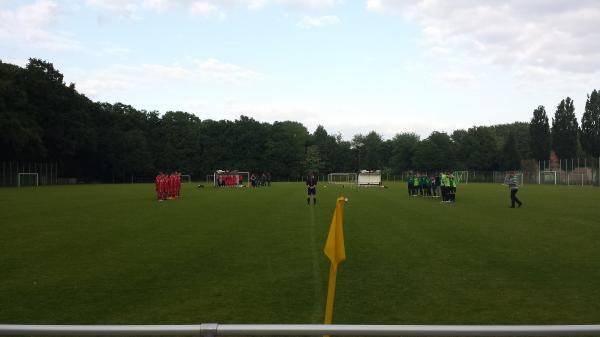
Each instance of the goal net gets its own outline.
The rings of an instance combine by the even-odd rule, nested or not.
[[[457,183],[467,184],[469,179],[469,171],[457,171],[453,172],[453,175],[457,181]]]
[[[539,180],[540,179],[539,183],[542,184],[552,184],[556,185],[557,183],[557,172],[555,171],[541,171]]]
[[[18,173],[17,176],[17,187],[34,186],[38,186],[39,181],[38,177],[38,173]]]
[[[378,170],[374,171],[370,171],[362,170],[358,175],[358,186],[380,186],[381,184],[381,171]]]
[[[183,183],[190,183],[192,182],[191,175],[180,175],[181,181]]]
[[[249,184],[250,178],[250,172],[231,171],[227,171],[219,170],[212,175],[213,179],[213,185],[216,187],[243,187]]]
[[[574,173],[572,172],[567,174],[567,185],[575,185],[584,186],[584,179],[585,175],[582,173]]]
[[[353,185],[357,184],[357,174],[355,173],[331,173],[329,174],[328,175],[328,183],[331,184],[349,185]]]

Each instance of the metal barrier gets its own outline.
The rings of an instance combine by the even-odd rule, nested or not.
[[[600,336],[600,325],[339,325],[305,324],[225,324],[208,323],[193,325],[24,325],[0,324],[0,335],[8,335],[17,336],[21,335],[38,336],[60,335],[65,336],[162,336],[168,335],[213,337],[218,336],[254,336],[258,335],[269,336],[320,336],[324,335],[365,336],[568,336]]]

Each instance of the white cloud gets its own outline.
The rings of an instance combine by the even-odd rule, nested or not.
[[[334,25],[340,23],[340,19],[334,15],[325,15],[327,16],[314,17],[306,16],[301,19],[298,23],[299,26],[307,29],[314,28],[325,27],[323,26]]]
[[[214,58],[210,58],[204,61],[197,61],[197,63],[204,74],[205,74],[212,78],[222,82],[237,84],[246,81],[254,81],[263,78],[263,75],[257,72],[243,68],[237,65],[224,62]]]
[[[367,0],[367,9],[381,12],[402,13],[407,17],[419,23],[430,47],[445,50],[451,49],[465,51],[481,61],[510,66],[537,66],[571,72],[586,72],[600,68],[600,44],[595,42],[600,39],[600,2],[595,0],[580,0],[576,1],[560,0],[514,0],[510,1],[478,0],[445,1],[441,0],[407,0],[403,1],[383,0]]]
[[[151,92],[161,88],[186,87],[188,91],[192,92],[193,88],[208,84],[240,85],[262,79],[263,75],[255,71],[243,68],[237,65],[220,61],[213,58],[205,60],[194,60],[185,65],[144,64],[133,66],[115,64],[105,68],[92,71],[86,71],[82,69],[64,69],[65,77],[68,82],[74,82],[79,91],[94,99],[102,99],[135,91],[144,92]]]
[[[38,0],[30,4],[19,6],[13,9],[6,9],[0,8],[0,42],[5,42],[14,43],[21,46],[53,50],[62,50],[78,48],[79,44],[68,33],[57,31],[53,29],[60,20],[59,6],[54,1],[46,0]]]
[[[224,18],[225,16],[224,12],[215,5],[209,2],[205,1],[199,1],[191,4],[189,8],[190,14],[206,17],[213,17]]]
[[[341,0],[276,0],[274,2],[279,4],[298,9],[306,11],[317,11],[329,9],[338,6],[344,2]]]
[[[342,3],[342,0],[85,0],[87,5],[93,7],[103,10],[119,14],[125,17],[135,17],[140,10],[147,9],[159,12],[164,12],[174,10],[184,11],[195,16],[225,18],[227,11],[239,8],[244,8],[250,10],[257,10],[270,5],[278,5],[302,11],[316,11],[330,9]]]
[[[465,87],[471,85],[480,77],[468,71],[447,71],[439,74],[437,79],[443,83],[452,87]]]

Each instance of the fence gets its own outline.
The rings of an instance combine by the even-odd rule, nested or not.
[[[599,169],[587,168],[577,168],[572,171],[559,170],[555,171],[518,171],[523,177],[523,184],[550,184],[576,186],[600,186],[600,182]],[[471,183],[503,183],[505,179],[512,171],[460,171],[459,184]],[[406,182],[408,178],[415,174],[410,172],[406,172],[399,175],[391,175],[388,182]],[[436,173],[423,172],[419,174],[432,175]]]
[[[222,324],[211,323],[192,325],[0,325],[0,335],[20,336],[24,335],[33,336],[52,335],[75,336],[162,336],[168,335],[213,337],[220,336],[318,336],[328,335],[361,336],[528,336],[600,336],[600,325],[334,325],[312,324],[247,324]]]
[[[14,162],[10,161],[1,163],[1,177],[0,186],[17,186],[19,173],[36,173],[38,176],[38,185],[54,185],[62,183],[58,177],[58,163],[36,162]]]

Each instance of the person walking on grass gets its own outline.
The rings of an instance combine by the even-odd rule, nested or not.
[[[510,177],[508,181],[508,185],[510,190],[511,200],[511,208],[515,208],[515,203],[517,203],[519,208],[520,207],[522,206],[522,202],[518,199],[516,195],[519,189],[519,183],[516,174],[513,172]]]

